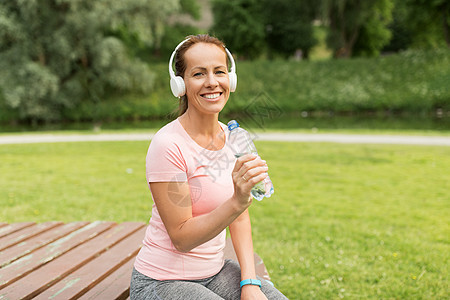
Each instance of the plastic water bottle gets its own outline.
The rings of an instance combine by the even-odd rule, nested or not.
[[[249,133],[244,129],[240,127],[237,121],[233,120],[228,122],[228,127],[229,133],[228,142],[234,153],[236,158],[249,153],[257,154],[256,148],[251,138]],[[256,200],[261,201],[265,197],[270,197],[274,192],[274,187],[268,175],[264,180],[258,183],[252,188],[251,193]]]

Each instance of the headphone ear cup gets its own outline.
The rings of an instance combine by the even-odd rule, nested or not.
[[[230,86],[230,90],[231,92],[235,92],[237,85],[237,74],[235,72],[231,72],[227,75],[229,75]]]
[[[177,97],[183,97],[181,96],[185,95],[185,84],[183,78],[180,76],[174,76],[176,77],[171,77],[170,84],[171,90],[174,96]]]

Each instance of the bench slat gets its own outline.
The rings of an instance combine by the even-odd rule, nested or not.
[[[129,295],[129,291],[131,276],[135,259],[132,258],[118,269],[90,290],[85,294],[78,299],[81,300],[109,299],[121,300],[122,299],[126,299]]]
[[[0,238],[0,251],[8,248],[30,238],[48,230],[64,223],[60,222],[45,222],[47,223],[35,224],[15,232],[4,237]]]
[[[145,228],[142,228],[135,232],[99,256],[71,274],[35,298],[36,300],[43,299],[76,299],[92,288],[128,261],[132,260],[137,254],[142,244],[143,237],[145,233]],[[130,278],[126,279],[129,289]],[[110,297],[102,297],[102,299],[115,299]]]
[[[69,223],[62,226],[55,227],[18,244],[13,247],[11,247],[0,252],[0,267],[2,267],[21,257],[26,255],[56,240],[90,223],[86,222],[72,222],[74,223]]]
[[[116,223],[110,222],[94,222],[50,244],[7,265],[0,270],[0,289],[10,284],[43,265],[48,262],[56,258],[82,243],[92,238],[106,230]]]
[[[2,295],[13,299],[31,299],[71,273],[93,259],[100,254],[143,226],[143,223],[122,223],[107,230],[98,235],[94,238],[83,243],[69,252],[57,257],[50,262],[41,267],[38,272],[34,272],[18,280],[2,290]]]
[[[20,223],[15,223],[0,227],[0,238],[27,227],[31,226],[35,224],[34,222],[24,222]]]
[[[98,222],[76,222],[65,224],[57,222],[52,222],[37,224],[30,222],[11,224],[0,223],[0,260],[0,299],[50,299],[113,299],[129,299],[129,290],[131,275],[135,258],[142,244],[147,224],[133,222],[117,224],[113,222]],[[254,252],[256,272],[258,276],[270,280],[269,275],[261,258]],[[225,258],[237,260],[233,247],[231,239],[228,237],[225,248]]]

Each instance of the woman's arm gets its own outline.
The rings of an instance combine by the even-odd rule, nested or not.
[[[229,227],[231,237],[236,255],[238,259],[241,270],[241,280],[250,279],[257,279],[256,275],[251,228],[251,223],[248,211],[247,210],[239,216]],[[244,285],[241,290],[241,299],[266,299],[259,286],[251,285]]]
[[[235,251],[237,257],[241,268],[241,280],[248,279],[256,279],[256,275],[254,263],[253,245],[252,238],[250,217],[249,216],[248,210],[247,210],[239,216],[234,222],[230,224],[229,228],[231,237]]]
[[[150,183],[151,192],[159,213],[169,235],[176,249],[181,252],[187,252],[215,237],[222,231],[250,205],[250,203],[241,203],[231,198],[208,214],[193,217],[192,214],[191,200],[189,194],[189,187],[188,183],[162,182]]]
[[[166,182],[151,182],[150,187],[156,206],[168,233],[176,249],[182,252],[187,252],[213,238],[233,222],[251,203],[252,199],[250,193],[252,187],[267,176],[267,167],[264,161],[255,155],[250,154],[241,157],[237,160],[232,174],[234,185],[234,192],[233,196],[221,205],[209,213],[199,216],[193,217],[188,183]]]

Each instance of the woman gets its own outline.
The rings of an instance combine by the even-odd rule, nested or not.
[[[154,203],[143,246],[136,259],[131,282],[130,295],[132,299],[287,299],[264,279],[260,287],[255,272],[251,228],[248,209],[252,202],[250,191],[255,184],[266,177],[268,168],[265,162],[255,155],[249,154],[236,159],[226,143],[226,126],[218,121],[218,115],[227,102],[230,94],[230,84],[225,47],[221,41],[207,35],[190,36],[176,48],[175,62],[176,74],[182,77],[185,89],[178,89],[180,101],[180,116],[155,134],[148,151],[146,163],[146,174]],[[239,263],[222,259],[227,227],[228,227]]]

